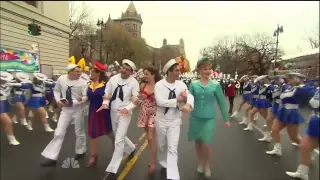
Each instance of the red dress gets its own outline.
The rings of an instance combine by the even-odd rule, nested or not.
[[[97,86],[95,90],[93,90],[93,83],[92,81],[89,85],[87,93],[88,99],[90,102],[89,106],[88,123],[88,133],[89,137],[94,138],[96,138],[112,132],[112,127],[110,114],[110,110],[108,109],[103,110],[98,112],[96,112],[101,106],[103,101],[103,97],[105,93],[105,89],[106,83],[102,82]]]
[[[138,127],[150,127],[154,128],[155,126],[156,105],[154,94],[155,93],[149,94],[145,91],[145,89],[146,85],[145,84],[141,91],[141,92],[145,97],[146,95],[146,99],[142,100],[138,100],[138,102],[140,106],[140,111],[138,121],[137,123]]]

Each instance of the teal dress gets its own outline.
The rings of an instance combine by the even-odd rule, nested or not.
[[[200,141],[207,144],[211,144],[215,127],[216,122],[215,121],[216,117],[215,104],[216,99],[217,101],[224,121],[228,121],[229,119],[226,106],[225,99],[220,83],[216,81],[210,80],[208,82],[204,87],[199,79],[191,83],[189,91],[194,97],[194,110],[192,111],[190,116],[188,136],[189,141],[193,141],[195,140]]]

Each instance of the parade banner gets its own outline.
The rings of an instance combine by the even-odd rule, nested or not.
[[[39,60],[39,53],[35,51],[23,51],[4,47],[0,47],[0,71],[9,71],[20,72],[18,71],[27,72],[38,72],[40,71]]]

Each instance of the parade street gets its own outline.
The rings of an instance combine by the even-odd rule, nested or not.
[[[245,126],[239,125],[237,119],[231,119],[231,128],[225,128],[220,115],[220,110],[217,108],[218,113],[217,124],[212,145],[212,158],[211,162],[212,180],[291,180],[284,171],[295,171],[299,162],[299,149],[291,144],[291,142],[285,129],[281,134],[281,142],[283,146],[283,155],[281,158],[268,155],[264,152],[272,149],[272,144],[263,143],[256,140],[262,137],[260,130],[263,129],[264,121],[260,116],[253,132],[247,132],[242,130]],[[98,162],[96,167],[92,168],[86,168],[89,156],[89,150],[84,158],[78,161],[79,167],[74,164],[69,168],[62,165],[67,158],[71,158],[74,154],[75,142],[74,126],[69,126],[65,139],[56,167],[40,167],[40,155],[42,151],[53,137],[53,133],[49,133],[45,132],[41,122],[38,120],[34,120],[34,130],[30,131],[21,125],[15,124],[14,129],[17,140],[21,143],[19,146],[9,146],[2,130],[1,133],[1,180],[100,180],[105,179],[105,170],[112,156],[112,148],[111,141],[106,137],[99,138],[98,153]],[[137,144],[136,155],[128,162],[125,158],[119,170],[119,179],[134,180],[144,180],[149,179],[160,180],[167,179],[160,174],[160,168],[153,177],[148,177],[149,152],[146,137],[142,129],[138,128],[136,124],[138,113],[135,111],[128,133],[128,137]],[[196,173],[197,163],[194,146],[194,142],[188,142],[187,136],[189,123],[187,115],[184,115],[181,130],[178,153],[179,157],[179,168],[181,180],[196,180],[202,178]],[[319,162],[318,157],[311,167],[309,178],[311,180],[319,179]],[[305,118],[308,119],[309,113],[309,109],[305,108],[301,110]],[[308,123],[304,123],[301,127],[300,132],[303,136]],[[237,108],[241,98],[238,96],[235,100],[235,108]],[[57,124],[50,120],[50,123],[54,129]]]

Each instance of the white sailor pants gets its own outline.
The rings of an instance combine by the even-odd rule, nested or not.
[[[59,154],[63,143],[66,132],[67,129],[70,123],[74,122],[75,126],[76,143],[75,148],[75,153],[78,154],[82,154],[86,152],[86,137],[84,123],[84,110],[83,105],[75,105],[72,107],[63,107],[57,125],[53,138],[41,154],[41,155],[45,157],[53,160],[57,160]]]
[[[132,153],[135,149],[136,148],[134,144],[130,141],[130,139],[126,137],[128,128],[131,121],[131,117],[132,115],[131,111],[127,116],[120,116],[118,110],[112,110],[112,108],[110,112],[112,125],[113,132],[115,136],[115,148],[111,161],[108,166],[106,170],[107,172],[116,173],[118,173],[117,172],[122,160],[124,152],[128,154]]]
[[[167,179],[172,179],[176,180],[180,179],[178,167],[178,156],[177,152],[179,140],[180,132],[181,119],[178,119],[168,120],[157,117],[156,116],[155,121],[157,138],[158,148],[158,160],[160,165],[164,168],[166,168],[167,175]]]

